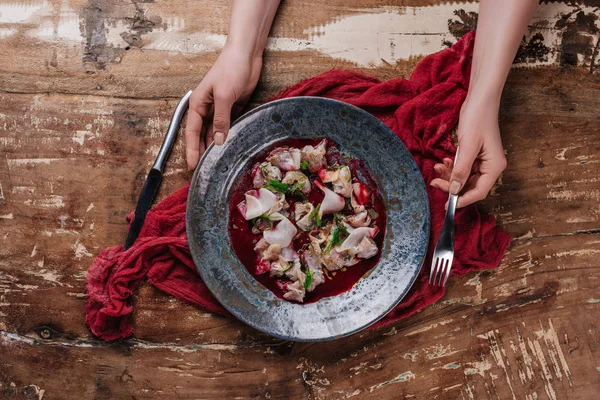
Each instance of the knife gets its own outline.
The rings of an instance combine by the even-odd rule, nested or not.
[[[174,112],[169,127],[154,164],[147,177],[138,200],[134,215],[124,247],[125,251],[133,245],[139,234],[143,225],[147,214],[151,207],[162,181],[164,167],[168,156],[176,140],[182,119],[188,107],[189,99],[193,91],[189,91],[179,102]]]

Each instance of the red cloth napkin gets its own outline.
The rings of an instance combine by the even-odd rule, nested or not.
[[[445,288],[433,287],[427,283],[432,253],[443,223],[447,194],[428,185],[435,176],[433,166],[445,157],[452,157],[456,151],[451,141],[451,131],[457,123],[460,109],[467,92],[474,37],[474,33],[469,33],[453,46],[423,59],[416,67],[409,80],[399,78],[382,82],[375,78],[351,71],[331,71],[299,83],[283,91],[278,97],[305,96],[321,96],[341,100],[366,110],[387,124],[400,138],[411,152],[421,171],[427,185],[431,209],[432,230],[428,255],[421,273],[410,292],[397,307],[379,322],[377,326],[393,323],[431,304],[443,296]],[[200,278],[191,259],[185,232],[185,209],[188,190],[187,186],[170,195],[148,213],[145,224],[135,245],[125,252],[121,246],[104,249],[89,268],[87,282],[86,322],[93,334],[105,340],[115,340],[132,336],[133,328],[128,317],[133,308],[130,299],[135,289],[144,278],[162,291],[214,313],[229,315],[215,299]],[[492,216],[481,214],[474,205],[458,211],[456,216],[455,259],[451,275],[460,276],[468,272],[496,267],[510,243],[510,236],[497,226]]]

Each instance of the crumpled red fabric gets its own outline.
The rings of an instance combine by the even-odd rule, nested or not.
[[[445,157],[452,157],[455,153],[450,134],[457,123],[460,109],[467,93],[474,37],[474,33],[469,33],[453,46],[423,59],[417,66],[409,79],[398,78],[382,82],[375,78],[352,71],[334,70],[303,81],[283,91],[276,98],[296,96],[320,96],[341,100],[366,110],[387,124],[399,137],[411,152],[421,171],[427,185],[431,211],[432,229],[427,259],[419,277],[408,294],[397,307],[375,325],[380,326],[392,323],[407,317],[440,299],[444,293],[444,288],[431,286],[427,283],[432,253],[443,223],[446,194],[428,185],[435,176],[433,166]],[[133,328],[128,318],[132,310],[131,298],[140,282],[145,279],[164,292],[217,314],[230,315],[214,298],[198,275],[190,255],[185,232],[185,211],[188,186],[173,193],[149,212],[139,237],[134,246],[126,251],[120,246],[105,249],[95,259],[87,274],[87,287],[86,322],[93,334],[107,341],[125,338],[133,334]],[[497,226],[493,217],[480,213],[474,205],[458,211],[456,216],[455,259],[451,275],[460,276],[472,271],[496,268],[510,243],[510,236]]]

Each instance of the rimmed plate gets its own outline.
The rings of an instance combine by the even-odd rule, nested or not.
[[[427,194],[421,174],[409,151],[390,129],[369,113],[343,102],[317,97],[294,97],[265,104],[244,115],[232,125],[227,142],[222,146],[211,146],[202,159],[193,177],[187,204],[186,225],[190,250],[201,277],[218,301],[235,316],[252,327],[278,338],[297,341],[324,341],[346,336],[362,330],[380,319],[401,301],[417,277],[424,261],[429,237],[430,219]],[[319,138],[326,137],[337,143],[340,150],[366,162],[376,178],[387,212],[385,236],[380,261],[350,290],[337,296],[325,298],[310,304],[297,304],[280,299],[255,279],[239,261],[231,245],[228,233],[229,200],[236,179],[240,177],[255,157],[278,142],[293,138]]]

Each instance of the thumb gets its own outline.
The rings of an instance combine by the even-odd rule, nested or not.
[[[213,121],[213,126],[214,140],[216,145],[222,145],[225,141],[230,126],[231,110],[235,99],[231,96],[219,96],[215,96],[215,101]]]
[[[458,194],[462,189],[470,176],[473,164],[479,153],[481,147],[473,140],[469,141],[464,140],[459,143],[451,176],[449,190],[451,194]]]

